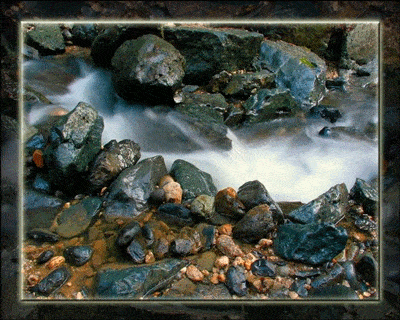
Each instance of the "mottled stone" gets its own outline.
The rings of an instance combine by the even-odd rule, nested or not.
[[[63,286],[66,282],[71,276],[67,268],[65,266],[60,268],[53,271],[44,278],[36,285],[33,287],[29,288],[29,291],[33,292],[39,295],[48,296],[56,290]]]
[[[219,191],[218,192],[215,197],[215,210],[219,213],[234,219],[239,219],[243,217],[245,213],[245,208],[242,202],[238,199],[236,191],[233,188],[229,187]]]
[[[231,266],[228,270],[226,276],[226,285],[230,292],[238,296],[244,296],[247,294],[248,290],[246,282],[245,270],[243,267],[239,266]]]
[[[371,216],[375,216],[377,214],[379,197],[377,189],[369,184],[363,180],[359,178],[357,178],[355,183],[353,187],[351,188],[350,193],[350,198],[363,206],[365,213]]]

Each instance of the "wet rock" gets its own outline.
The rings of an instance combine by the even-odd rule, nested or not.
[[[215,214],[215,207],[214,209],[215,198],[214,196],[204,195],[200,195],[194,199],[191,203],[190,209],[193,214],[199,219],[209,221],[211,217]]]
[[[158,290],[161,290],[167,286],[175,277],[178,272],[184,267],[188,265],[188,262],[178,259],[164,259],[166,260],[149,265],[137,266],[119,270],[105,269],[98,272],[97,280],[95,290],[96,290],[96,294],[99,298],[118,299],[135,299],[147,296]]]
[[[246,281],[246,277],[244,272],[245,270],[243,267],[239,266],[231,266],[228,270],[226,274],[226,285],[229,290],[231,294],[234,294],[238,296],[244,296],[246,295],[248,290]]]
[[[162,182],[160,182],[160,185],[164,192],[165,201],[169,203],[181,203],[182,201],[182,194],[183,192],[181,187],[179,183],[175,182],[169,175],[164,177],[163,176]],[[164,182],[163,180],[165,178],[168,177]]]
[[[44,137],[41,133],[34,134],[26,143],[25,145],[26,155],[32,155],[35,150],[43,150],[46,144],[46,141]]]
[[[216,241],[216,230],[215,226],[202,223],[199,224],[194,228],[199,232],[200,236],[201,243],[205,250],[208,250],[212,248]]]
[[[74,266],[81,266],[88,262],[91,258],[93,254],[93,250],[92,247],[88,246],[72,246],[74,247],[69,247],[65,249],[64,254],[63,254],[66,260],[66,262]]]
[[[290,290],[296,292],[300,297],[304,298],[308,296],[308,291],[306,287],[307,283],[307,281],[305,280],[295,280],[290,288]]]
[[[128,246],[132,241],[135,237],[141,233],[142,229],[137,221],[132,221],[127,225],[119,231],[118,236],[116,240],[116,245],[119,247],[123,248]]]
[[[308,115],[311,118],[318,118],[320,117],[329,121],[334,124],[338,119],[342,117],[342,115],[338,109],[330,106],[322,105],[318,105],[313,107],[309,110]]]
[[[43,264],[50,260],[54,255],[54,252],[50,250],[46,250],[38,257],[37,262],[39,264]]]
[[[215,197],[215,210],[219,213],[234,219],[240,219],[244,216],[245,212],[245,208],[242,202],[238,199],[236,191],[233,188],[229,187],[219,191],[218,192]]]
[[[162,237],[156,240],[154,246],[154,254],[157,260],[158,259],[162,259],[167,255],[170,250],[170,243],[166,238]]]
[[[136,216],[140,213],[148,208],[148,200],[152,191],[154,191],[162,176],[166,175],[167,171],[163,156],[155,156],[153,157],[142,160],[135,165],[128,168],[121,172],[110,186],[109,189],[109,194],[106,201],[115,200],[125,205],[130,212],[130,216]]]
[[[53,271],[39,282],[38,284],[28,290],[39,295],[48,296],[56,290],[65,284],[71,276],[69,272],[65,266],[60,268]]]
[[[341,91],[345,91],[345,86],[347,82],[345,78],[343,77],[336,77],[338,78],[331,79],[327,79],[325,83],[326,88],[329,89],[337,90]]]
[[[344,228],[338,227],[328,223],[311,223],[306,225],[298,224],[291,224],[281,225],[278,229],[277,236],[274,241],[274,250],[277,255],[285,259],[300,261],[307,264],[318,265],[330,261],[345,248],[348,237],[347,232]]]
[[[213,300],[211,301],[226,299],[232,299],[232,297],[230,293],[228,288],[223,284],[212,285],[198,284],[194,293],[192,296],[193,299],[204,300]]]
[[[252,273],[259,276],[266,277],[274,278],[276,275],[276,265],[266,259],[259,259],[252,263],[251,268]]]
[[[38,243],[43,243],[45,242],[54,243],[59,241],[59,235],[49,231],[50,230],[40,228],[36,228],[27,232],[27,236],[28,238],[33,240]]]
[[[147,247],[151,247],[155,240],[154,232],[153,231],[151,227],[147,225],[144,225],[141,230],[142,232],[142,234],[146,242]]]
[[[35,27],[26,33],[26,43],[34,48],[38,50],[41,55],[52,55],[59,54],[65,52],[65,45],[61,30],[59,25],[55,24],[49,25],[51,24],[36,24]]]
[[[359,298],[355,291],[353,289],[339,284],[340,285],[335,285],[323,287],[310,292],[308,296],[309,298],[314,299],[320,299],[324,300],[328,299],[339,300],[359,300]]]
[[[283,214],[281,209],[277,203],[272,199],[267,190],[263,184],[257,180],[246,182],[246,183],[239,187],[238,192],[238,196],[239,200],[243,203],[247,210],[249,210],[259,205],[263,204],[267,204],[270,208],[273,215],[274,220],[279,224],[283,223]]]
[[[136,164],[141,157],[140,146],[131,140],[126,139],[119,142],[112,140],[108,142],[95,158],[91,166],[89,176],[89,181],[91,185],[91,189],[98,192],[102,187],[106,187],[125,169]]]
[[[234,241],[230,236],[226,235],[222,235],[217,238],[216,245],[218,249],[221,253],[230,257],[233,258],[237,256],[243,256],[244,254],[241,249]]]
[[[197,267],[193,265],[189,265],[187,268],[186,273],[187,277],[191,280],[196,282],[201,281],[204,279],[204,275],[203,274]]]
[[[316,289],[320,288],[324,286],[332,285],[338,283],[343,279],[344,269],[340,264],[336,263],[329,271],[327,274],[324,274],[317,277],[310,284],[312,288]]]
[[[361,217],[357,217],[354,222],[355,226],[360,230],[370,232],[377,231],[377,225],[374,221],[370,220],[368,215],[367,214],[363,214]]]
[[[273,218],[273,214],[270,210],[269,205],[263,204],[253,208],[247,212],[243,218],[234,226],[233,231],[233,237],[241,240],[247,243],[254,243],[259,241],[260,239],[269,237],[271,233],[277,225]]]
[[[66,115],[61,117],[53,129],[57,133],[58,139],[53,140],[48,148],[44,151],[44,161],[49,171],[49,176],[52,177],[52,183],[61,190],[75,195],[81,191],[87,191],[87,182],[84,178],[90,163],[100,150],[101,146],[101,137],[104,126],[103,119],[93,107],[81,101],[71,112]]]
[[[134,263],[139,264],[144,262],[146,256],[144,251],[140,243],[133,239],[127,248],[127,252],[131,258]]]
[[[228,71],[241,70],[243,69],[252,70],[254,57],[258,55],[261,42],[263,38],[262,34],[236,29],[219,29],[207,27],[178,26],[176,27],[164,27],[164,35],[165,39],[174,45],[182,54],[185,58],[187,67],[184,82],[194,84],[204,84],[208,83],[212,76],[224,70]]]
[[[377,261],[375,259],[372,254],[368,253],[366,253],[356,262],[355,267],[357,274],[360,275],[361,279],[369,283],[374,287],[376,283],[379,270],[379,266]]]
[[[191,215],[191,211],[181,204],[167,203],[162,205],[158,209],[157,216],[162,220],[168,224],[180,226],[191,225],[193,224],[193,220]]]
[[[288,214],[289,219],[297,223],[301,223],[303,224],[320,222],[335,223],[342,219],[345,214],[348,203],[348,193],[346,185],[342,183],[331,188],[326,192],[317,198],[302,206],[294,210]]]
[[[243,106],[245,110],[245,124],[251,124],[265,122],[279,118],[292,117],[301,111],[299,103],[295,100],[288,89],[282,89],[278,88],[276,89],[262,89],[247,99]]]
[[[206,251],[196,257],[195,261],[197,266],[202,269],[211,272],[214,266],[214,265],[216,258],[216,254],[212,251]]]
[[[72,205],[68,208],[64,208],[56,218],[55,221],[56,223],[55,232],[62,237],[67,238],[71,238],[80,234],[87,230],[92,223],[98,218],[98,214],[102,206],[102,199],[95,197],[89,197],[74,205]]]
[[[148,201],[149,204],[151,205],[158,206],[165,202],[166,198],[165,196],[165,192],[163,188],[158,188],[156,187],[150,194]]]
[[[353,289],[356,290],[360,290],[362,287],[360,282],[358,281],[356,272],[355,265],[353,261],[347,261],[341,264],[344,270],[344,274],[345,278]]]
[[[338,136],[336,132],[332,132],[332,129],[328,127],[325,127],[323,128],[317,133],[321,136],[325,138],[330,138]]]
[[[126,100],[142,102],[145,101],[152,104],[165,103],[171,103],[173,100],[173,94],[180,86],[185,73],[185,60],[178,50],[172,45],[164,40],[154,35],[149,34],[134,40],[125,41],[116,51],[111,61],[113,72],[112,78],[114,87],[119,95]]]
[[[355,183],[351,189],[349,194],[350,198],[362,205],[365,213],[371,216],[376,216],[377,212],[377,209],[379,198],[377,189],[366,182],[363,179],[357,178]]]
[[[32,183],[32,188],[40,192],[50,194],[52,190],[51,189],[51,185],[47,178],[43,175],[39,174],[38,173]]]
[[[298,103],[308,105],[314,104],[323,97],[325,91],[326,63],[314,53],[301,47],[290,44],[283,41],[275,41],[266,40],[261,43],[260,58],[263,68],[267,69],[276,73],[276,77],[275,81],[278,88],[287,88]]]
[[[211,175],[201,170],[192,164],[184,160],[179,159],[174,161],[171,167],[170,173],[173,178],[180,184],[183,190],[183,200],[192,200],[198,196],[203,194],[211,196],[216,196],[217,190],[213,182]]]
[[[187,239],[177,238],[172,241],[170,246],[170,250],[173,255],[180,256],[187,256],[194,253],[192,251],[193,249],[194,243],[192,239]]]
[[[95,24],[74,24],[72,28],[71,29],[72,40],[74,44],[84,47],[91,47],[92,44],[95,38],[98,36],[99,32]]]
[[[191,298],[193,294],[196,289],[197,285],[192,282],[192,281],[185,277],[185,278],[173,283],[170,288],[166,289],[161,298],[166,299],[174,299],[179,298],[184,299]]]

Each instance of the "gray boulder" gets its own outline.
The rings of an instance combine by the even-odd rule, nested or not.
[[[375,22],[370,24],[357,24],[348,34],[346,40],[347,51],[349,59],[355,60],[359,64],[365,64],[375,59],[377,59],[378,55],[379,43],[379,26]]]
[[[146,102],[151,104],[168,103],[172,102],[174,92],[181,86],[183,77],[185,73],[185,60],[178,50],[173,45],[154,35],[145,35],[137,39],[125,41],[116,51],[111,61],[113,72],[112,81],[117,93],[126,100],[140,102]]]
[[[63,36],[59,25],[55,24],[47,25],[36,24],[33,29],[26,33],[26,43],[34,48],[38,50],[41,55],[53,55],[65,52],[65,45]]]

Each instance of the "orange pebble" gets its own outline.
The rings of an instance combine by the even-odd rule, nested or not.
[[[33,152],[33,161],[38,168],[42,168],[44,167],[43,152],[41,150],[37,149]]]

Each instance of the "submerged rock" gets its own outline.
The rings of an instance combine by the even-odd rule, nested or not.
[[[137,266],[119,270],[105,269],[98,272],[96,286],[96,295],[101,299],[137,299],[141,297],[145,297],[158,290],[162,290],[164,288],[174,279],[176,275],[181,269],[189,264],[187,261],[176,259],[164,259],[166,260],[149,265]]]
[[[236,191],[233,188],[229,187],[219,191],[218,192],[215,197],[215,210],[219,213],[234,219],[240,219],[244,216],[245,212],[245,207],[242,202],[238,199]]]
[[[274,241],[274,250],[277,255],[285,259],[299,261],[307,264],[318,265],[330,261],[336,256],[345,248],[348,237],[347,232],[344,228],[336,227],[332,224],[326,223],[310,223],[305,225],[299,224],[289,224],[281,225],[278,229],[277,235]]]
[[[338,119],[342,117],[342,115],[339,110],[333,107],[324,105],[318,105],[311,108],[308,113],[309,117],[314,118],[320,117],[325,119],[331,122],[331,123],[335,123]]]
[[[54,255],[54,252],[50,250],[46,250],[38,257],[37,262],[39,264],[43,264],[50,260]]]
[[[231,294],[234,294],[238,296],[244,296],[247,294],[248,290],[246,281],[246,277],[244,272],[245,270],[243,267],[239,266],[231,266],[228,270],[226,276],[226,285],[229,290]]]
[[[371,216],[376,216],[378,208],[379,195],[377,189],[366,182],[363,179],[357,178],[355,183],[353,187],[351,188],[350,193],[350,198],[363,206],[365,213]]]
[[[67,281],[71,276],[69,272],[66,267],[62,267],[53,271],[39,282],[38,284],[30,288],[29,291],[33,292],[39,295],[48,296],[67,282]]]
[[[193,224],[193,220],[191,215],[191,211],[181,204],[167,203],[160,206],[158,210],[157,216],[168,224],[179,226],[184,226]]]
[[[134,240],[133,239],[127,248],[127,252],[131,258],[134,263],[139,264],[144,262],[145,260],[145,253],[140,243]]]
[[[73,247],[69,247],[65,249],[64,254],[67,263],[68,263],[75,266],[81,266],[88,262],[91,258],[94,252],[91,246],[73,246]]]
[[[357,294],[354,290],[354,289],[338,284],[339,285],[335,285],[323,287],[320,288],[310,292],[307,296],[311,299],[318,299],[325,300],[329,299],[336,300],[359,300],[359,298]]]
[[[46,229],[39,228],[35,228],[27,232],[27,236],[28,238],[33,240],[38,243],[43,243],[45,242],[54,243],[59,241],[59,235],[52,232]]]
[[[178,50],[174,46],[157,36],[148,34],[134,40],[125,41],[116,51],[111,62],[113,70],[113,75],[112,80],[117,93],[123,98],[131,101],[142,102],[144,101],[153,104],[172,102],[174,92],[181,86],[183,78],[185,74],[185,60]]]
[[[139,223],[137,221],[133,221],[127,225],[119,231],[118,236],[115,243],[117,246],[123,248],[129,245],[136,236],[140,234],[142,230]]]
[[[357,274],[360,275],[361,279],[362,279],[367,282],[374,286],[376,285],[379,270],[379,266],[377,261],[375,259],[372,254],[368,253],[366,253],[356,262],[355,267]]]
[[[266,259],[259,259],[252,263],[251,268],[252,273],[259,276],[266,277],[274,278],[276,275],[276,265]]]

